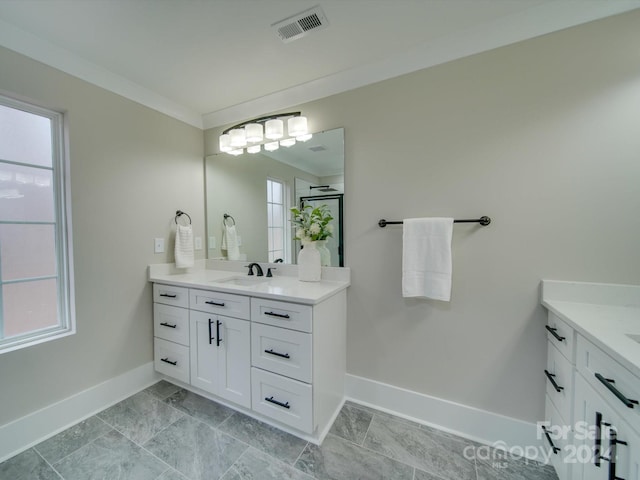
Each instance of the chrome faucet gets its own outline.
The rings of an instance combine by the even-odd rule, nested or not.
[[[253,269],[254,265],[256,267],[257,275],[258,276],[263,276],[264,274],[262,269],[260,265],[259,264],[254,262],[255,263],[251,263],[245,267],[248,267],[249,269],[248,275],[254,275]]]

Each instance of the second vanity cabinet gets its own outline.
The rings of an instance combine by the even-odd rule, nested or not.
[[[343,402],[346,367],[346,293],[343,289],[315,304],[306,304],[247,295],[154,283],[155,366],[156,370],[189,386],[228,401],[228,405],[241,407],[258,418],[302,433],[311,440],[322,438]]]
[[[591,284],[568,284],[564,282],[547,282],[543,286],[543,303],[548,309],[548,359],[545,374],[547,378],[545,418],[549,435],[544,435],[550,449],[551,459],[560,480],[640,480],[640,377],[633,369],[633,361],[626,360],[612,345],[629,345],[623,333],[637,328],[638,317],[635,309],[608,303],[597,304],[594,299],[603,298]],[[555,295],[553,288],[556,284],[563,295]],[[620,336],[612,332],[619,328],[623,325]],[[615,298],[624,298],[623,294],[609,296]],[[588,294],[580,296],[581,288]],[[628,369],[624,361],[632,364]],[[547,285],[549,294],[545,296]]]

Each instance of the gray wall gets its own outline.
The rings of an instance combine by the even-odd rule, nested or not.
[[[0,355],[0,425],[69,396],[146,363],[152,361],[152,289],[146,280],[147,264],[173,261],[173,216],[178,208],[186,211],[194,220],[195,235],[204,236],[203,152],[201,131],[142,106],[0,47],[0,90],[20,95],[68,113],[71,171],[71,183],[76,296],[77,334],[63,339]],[[154,255],[153,238],[165,236],[167,253]]]
[[[313,132],[344,126],[346,153],[345,259],[353,274],[348,297],[348,373],[529,421],[542,418],[545,356],[544,311],[539,305],[539,283],[542,278],[640,284],[640,187],[640,55],[640,10],[452,62],[296,107],[308,116]],[[475,217],[488,214],[493,220],[492,226],[455,225],[453,245],[454,266],[451,303],[401,298],[401,227],[377,228],[379,218],[396,219],[418,216]],[[219,128],[205,132],[206,153],[213,153]]]

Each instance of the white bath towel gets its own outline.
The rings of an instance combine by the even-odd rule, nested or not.
[[[223,236],[220,248],[227,251],[227,260],[240,260],[240,255],[238,238],[236,230],[235,225],[223,225]]]
[[[451,245],[453,229],[453,218],[415,218],[403,220],[403,270],[402,283],[403,297],[424,297],[438,300],[449,301],[451,294],[452,270],[452,262]]]
[[[175,263],[177,268],[186,268],[194,266],[194,252],[193,233],[191,225],[177,225],[176,229],[175,248]]]

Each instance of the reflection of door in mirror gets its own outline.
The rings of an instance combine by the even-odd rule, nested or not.
[[[327,238],[326,246],[330,253],[330,262],[328,266],[344,266],[343,251],[343,194],[336,194],[332,195],[319,195],[304,197],[300,197],[300,206],[303,207],[309,205],[315,208],[322,205],[327,205],[333,219],[330,224],[333,228],[332,237]],[[297,253],[300,253],[298,248]]]

